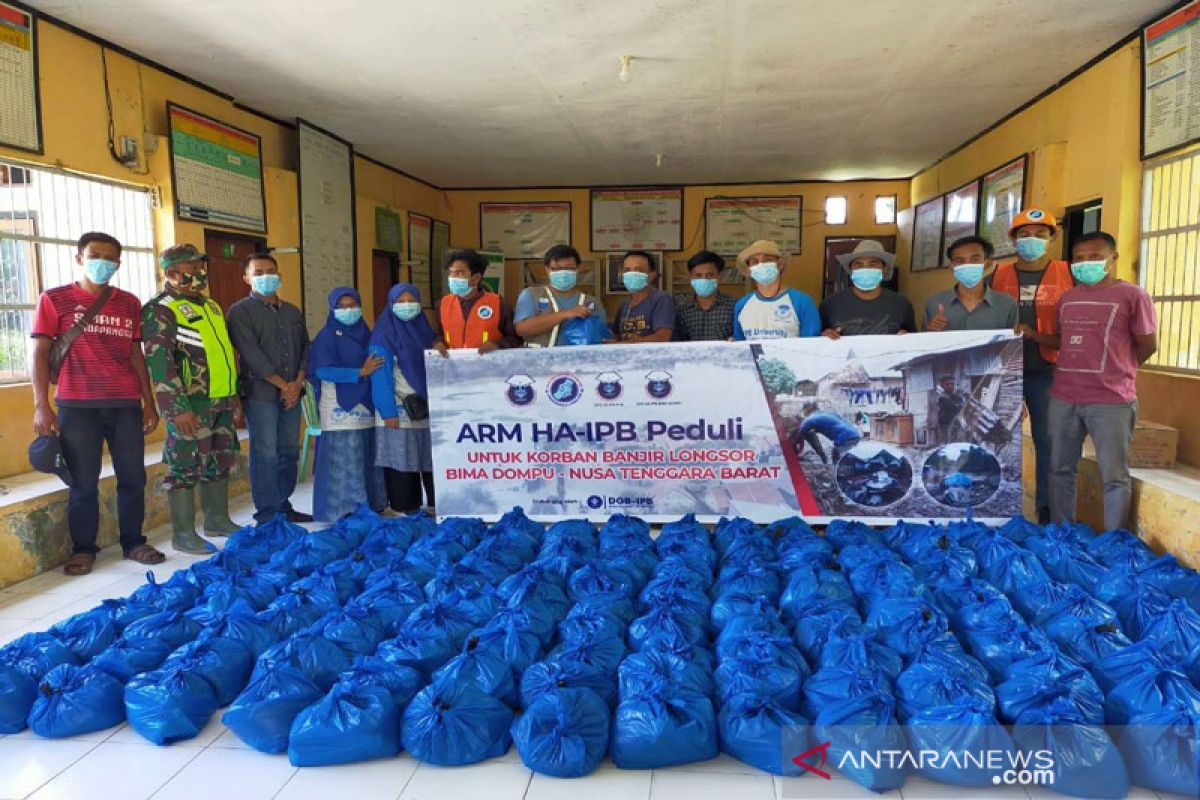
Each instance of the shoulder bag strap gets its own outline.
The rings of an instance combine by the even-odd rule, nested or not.
[[[53,342],[51,356],[52,371],[56,377],[72,344],[99,313],[111,295],[113,290],[112,286],[106,286],[92,304],[67,332],[56,338]]]

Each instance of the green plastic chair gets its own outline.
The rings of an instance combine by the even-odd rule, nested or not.
[[[321,435],[319,415],[312,385],[308,383],[301,399],[301,403],[304,425],[301,459],[299,469],[299,479],[302,483],[307,479],[311,465],[310,458],[315,449],[316,438]]]

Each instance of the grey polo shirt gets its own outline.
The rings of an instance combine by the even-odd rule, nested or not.
[[[239,390],[243,398],[252,401],[278,402],[281,393],[265,379],[277,374],[287,382],[294,381],[308,361],[309,339],[303,314],[297,307],[281,300],[276,305],[253,294],[232,305],[226,317],[228,331],[239,358]]]
[[[932,296],[927,301],[925,307],[925,326],[937,314],[939,305],[943,306],[943,315],[949,320],[945,330],[978,330],[1011,329],[1018,323],[1018,309],[1016,301],[1009,295],[987,288],[980,304],[968,312],[957,295],[956,286]]]

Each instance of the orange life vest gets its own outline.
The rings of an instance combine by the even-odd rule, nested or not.
[[[1066,261],[1056,260],[1049,262],[1036,289],[1035,302],[1036,326],[1037,332],[1046,335],[1053,335],[1058,332],[1057,305],[1063,294],[1074,286],[1069,265]],[[1003,263],[996,268],[992,281],[993,290],[1008,294],[1020,303],[1020,285],[1015,263]],[[1039,351],[1043,359],[1051,363],[1056,363],[1058,358],[1058,350],[1039,345]]]
[[[501,307],[501,299],[499,295],[491,292],[483,292],[471,307],[469,314],[464,320],[460,298],[453,294],[448,294],[442,298],[439,309],[440,321],[447,347],[454,349],[463,348],[479,348],[486,340],[499,344],[503,336],[500,329]]]

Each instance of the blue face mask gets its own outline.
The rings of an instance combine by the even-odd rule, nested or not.
[[[769,285],[778,280],[780,271],[777,263],[771,262],[764,262],[752,266],[750,270],[750,275],[755,282],[760,285]]]
[[[258,294],[266,296],[271,296],[275,294],[281,284],[281,277],[277,274],[267,274],[251,276],[251,287]]]
[[[449,277],[447,281],[447,285],[450,292],[460,297],[464,297],[471,292],[470,282],[468,278],[456,277]]]
[[[1022,237],[1016,239],[1014,243],[1017,254],[1019,258],[1025,261],[1035,261],[1040,258],[1045,254],[1048,244],[1047,240],[1036,237]]]
[[[622,274],[622,282],[626,290],[635,293],[645,288],[649,282],[649,275],[639,272],[627,272]]]
[[[409,321],[417,317],[421,312],[421,307],[420,303],[414,302],[397,302],[392,305],[392,311],[395,316],[403,321]]]
[[[1095,285],[1102,281],[1107,274],[1107,261],[1081,261],[1072,263],[1070,269],[1074,278],[1082,284],[1089,286]]]
[[[953,273],[957,281],[966,288],[970,289],[979,285],[983,278],[984,272],[984,264],[967,263],[953,266]]]
[[[577,272],[574,270],[555,270],[549,272],[549,281],[552,288],[561,291],[568,291],[572,289],[576,286],[577,278]]]
[[[92,283],[104,285],[108,283],[119,268],[119,263],[102,259],[87,259],[84,263],[85,274]]]
[[[711,278],[693,278],[690,282],[695,293],[700,297],[708,297],[714,294],[718,288],[718,280]]]
[[[862,291],[872,291],[879,287],[883,280],[883,270],[879,268],[868,267],[852,270],[850,277],[855,287]]]
[[[362,309],[357,307],[352,307],[348,308],[336,308],[333,313],[336,320],[340,323],[348,326],[357,324],[362,318]]]

